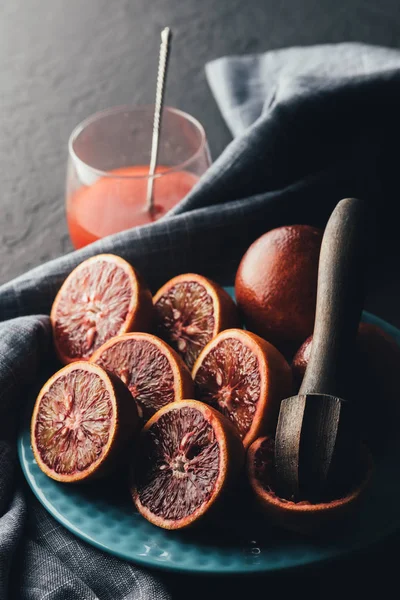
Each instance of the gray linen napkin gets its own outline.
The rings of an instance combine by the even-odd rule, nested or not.
[[[83,259],[101,252],[111,252],[123,256],[139,269],[154,290],[169,278],[180,272],[197,271],[226,283],[230,283],[243,252],[256,237],[278,225],[298,222],[323,226],[333,207],[340,198],[351,195],[364,197],[376,207],[378,223],[386,224],[381,246],[384,253],[394,219],[395,203],[389,201],[397,195],[397,155],[391,150],[399,145],[400,52],[356,43],[280,50],[257,56],[224,58],[207,65],[208,80],[223,115],[235,138],[194,189],[169,215],[156,223],[109,237],[86,248],[45,264],[0,287],[0,599],[17,598],[23,600],[124,599],[143,598],[163,600],[168,597],[159,576],[101,553],[76,539],[53,520],[20,484],[15,453],[15,426],[41,366],[50,362],[51,341],[48,315],[52,300],[66,275]]]

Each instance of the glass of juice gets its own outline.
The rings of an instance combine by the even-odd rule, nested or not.
[[[69,139],[69,156],[66,185],[66,216],[72,244],[77,249],[111,234],[155,221],[163,216],[185,197],[210,165],[210,156],[205,133],[201,124],[190,115],[171,107],[163,108],[157,167],[153,184],[153,210],[149,211],[146,203],[153,124],[154,106],[122,106],[108,109],[95,114],[84,121],[75,128]]]

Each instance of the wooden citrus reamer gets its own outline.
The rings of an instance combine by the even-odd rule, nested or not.
[[[337,486],[356,452],[357,437],[350,398],[346,396],[351,378],[352,360],[357,332],[364,300],[366,252],[368,248],[366,214],[366,208],[363,201],[351,197],[338,202],[327,224],[322,241],[319,263],[316,314],[310,359],[298,395],[282,400],[275,439],[276,490],[279,495],[286,499],[320,501],[334,493]]]

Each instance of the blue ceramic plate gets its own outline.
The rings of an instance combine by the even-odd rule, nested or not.
[[[102,483],[86,486],[80,485],[70,486],[53,481],[40,471],[34,459],[30,444],[29,424],[25,424],[18,441],[18,449],[21,465],[27,481],[37,498],[54,518],[77,536],[96,547],[124,559],[149,567],[192,573],[235,574],[263,573],[307,565],[348,554],[378,541],[400,527],[400,512],[398,508],[400,493],[399,463],[400,459],[400,442],[395,442],[387,457],[376,465],[373,483],[359,513],[343,535],[336,539],[313,541],[262,526],[257,520],[243,521],[239,515],[232,515],[221,529],[175,532],[169,532],[155,527],[136,513],[126,490],[118,484]],[[378,325],[391,334],[400,346],[400,331],[372,315],[365,313],[362,319]]]

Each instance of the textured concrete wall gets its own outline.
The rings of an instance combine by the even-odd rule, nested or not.
[[[288,45],[355,40],[390,45],[400,44],[400,8],[396,0],[347,0],[343,2],[322,0],[2,0],[0,8],[0,283],[46,260],[69,250],[70,244],[65,223],[63,197],[68,135],[74,126],[92,112],[115,104],[130,103],[147,103],[153,101],[160,29],[167,24],[173,28],[174,36],[166,102],[196,115],[205,126],[214,159],[231,139],[206,84],[203,67],[206,61],[225,54],[255,52]]]

